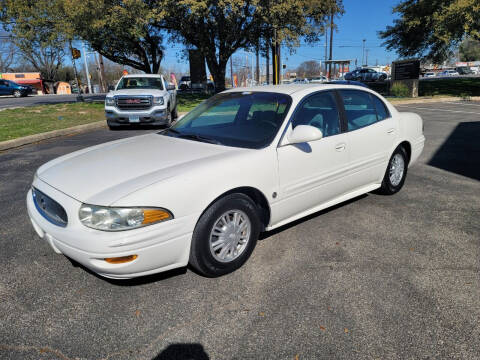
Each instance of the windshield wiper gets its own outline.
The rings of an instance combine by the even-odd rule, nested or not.
[[[177,131],[177,133],[179,133],[178,137],[181,138],[189,139],[197,141],[209,143],[214,144],[223,145],[220,141],[207,137],[195,134],[182,134]]]

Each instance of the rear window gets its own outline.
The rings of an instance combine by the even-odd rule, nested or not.
[[[158,77],[144,77],[138,76],[140,77],[125,77],[121,79],[117,87],[117,90],[124,89],[155,89],[164,90],[163,86],[162,79]]]
[[[371,99],[369,93],[356,90],[341,90],[340,93],[344,104],[348,125],[348,131],[351,131],[371,125],[377,121],[377,115],[374,103]]]

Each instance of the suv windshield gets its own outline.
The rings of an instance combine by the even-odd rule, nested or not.
[[[216,95],[201,104],[181,119],[170,129],[160,132],[164,135],[231,146],[256,149],[262,148],[270,144],[276,135],[284,120],[292,101],[290,96],[278,93],[262,92],[230,92]]]
[[[121,79],[117,86],[117,90],[126,89],[155,89],[164,90],[163,87],[162,81],[160,77],[144,77],[138,76],[140,77],[125,77]]]

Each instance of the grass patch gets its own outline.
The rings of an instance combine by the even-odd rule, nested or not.
[[[207,94],[201,93],[181,93],[177,94],[177,100],[178,104],[177,111],[180,112],[188,112],[192,110],[199,104],[203,101],[211,97],[212,96]]]
[[[0,111],[0,141],[4,141],[35,134],[56,130],[103,120],[105,120],[104,109],[104,104],[86,103],[74,103],[72,104],[65,104],[45,105],[15,109],[9,109]]]

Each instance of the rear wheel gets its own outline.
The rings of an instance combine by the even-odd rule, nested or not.
[[[408,165],[408,158],[406,152],[404,148],[400,146],[394,152],[391,157],[387,167],[381,187],[378,191],[379,193],[387,195],[391,195],[396,193],[402,188],[406,178]]]
[[[178,118],[178,115],[177,106],[176,104],[174,108],[171,112],[171,116],[172,120],[174,120]]]
[[[209,207],[201,216],[195,228],[192,238],[189,264],[198,272],[208,277],[217,277],[232,272],[240,267],[247,261],[254,249],[260,232],[261,225],[256,206],[249,197],[243,194],[232,194],[222,198]]]

